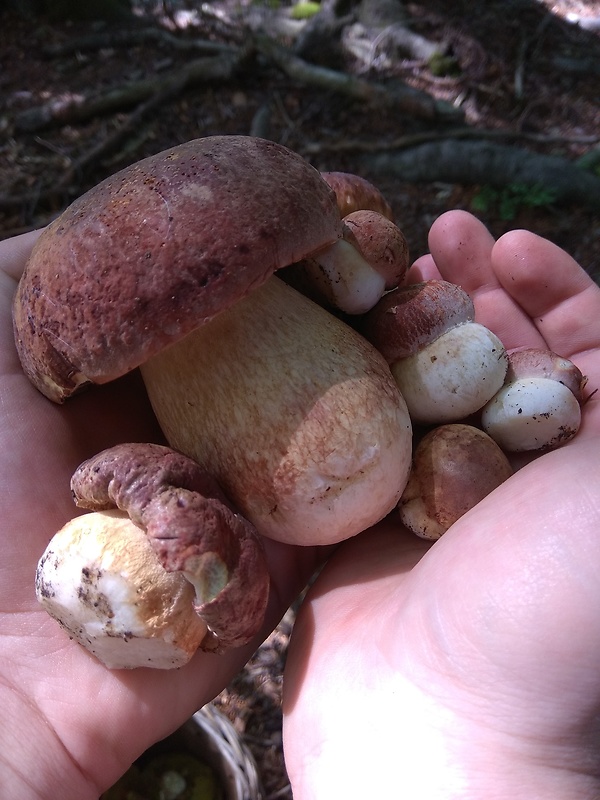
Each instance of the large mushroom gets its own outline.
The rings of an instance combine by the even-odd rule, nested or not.
[[[148,158],[107,179],[72,204],[38,239],[18,289],[14,306],[16,342],[25,372],[45,395],[59,403],[90,383],[104,383],[140,366],[150,398],[168,442],[212,473],[232,502],[263,535],[298,544],[325,544],[352,536],[382,518],[397,504],[410,468],[411,427],[406,406],[385,361],[372,346],[343,323],[271,274],[276,270],[327,251],[342,238],[342,223],[335,192],[316,170],[298,155],[274,143],[249,137],[230,136],[196,140]]]

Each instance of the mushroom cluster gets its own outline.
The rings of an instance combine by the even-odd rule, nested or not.
[[[60,403],[92,384],[103,384],[139,367],[155,414],[169,446],[125,443],[94,455],[77,469],[71,484],[76,503],[91,512],[75,518],[53,537],[38,565],[36,584],[39,601],[73,637],[109,667],[181,667],[199,647],[217,652],[249,642],[262,624],[270,584],[260,537],[301,545],[332,544],[359,533],[394,511],[417,534],[437,539],[464,511],[511,474],[507,461],[488,435],[461,423],[484,407],[490,437],[499,426],[492,413],[509,373],[509,357],[497,337],[475,321],[472,301],[460,288],[439,280],[405,287],[408,258],[406,242],[380,192],[363,178],[343,173],[320,173],[288,148],[254,137],[226,136],[194,140],[138,162],[102,182],[75,202],[40,235],[20,282],[14,302],[15,342],[26,375],[48,399]],[[481,472],[478,487],[463,504],[430,504],[441,484],[452,487],[457,470]],[[413,425],[428,426],[452,423],[424,438],[413,455]],[[442,466],[447,452],[458,452],[480,466]],[[422,471],[435,453],[436,468]]]
[[[204,508],[216,494],[164,475],[170,454],[157,456],[154,445],[123,446],[99,455],[96,468],[129,487],[116,495],[102,491],[100,511],[118,507],[149,537],[148,570],[154,571],[157,556],[164,569],[181,575],[195,586],[195,608],[211,634],[201,638],[201,647],[237,645],[253,637],[262,618],[268,578],[257,534],[296,544],[327,544],[354,535],[382,519],[396,506],[408,477],[411,460],[412,427],[406,404],[381,354],[348,325],[273,274],[276,270],[309,262],[340,270],[347,261],[374,285],[357,305],[365,310],[384,294],[392,273],[403,279],[408,261],[405,244],[379,192],[364,180],[335,173],[323,176],[299,156],[277,144],[260,139],[233,136],[199,139],[150,157],[112,176],[75,201],[38,239],[20,282],[14,304],[15,339],[24,371],[43,394],[59,403],[91,384],[108,382],[139,366],[159,423],[172,450],[192,460],[214,479],[229,505],[228,518],[248,521],[241,527],[207,525],[205,514],[171,515],[165,504],[184,492],[187,503]],[[95,555],[73,568],[56,543],[77,537],[72,528],[51,542],[38,570],[38,596],[50,613],[99,655],[99,634],[112,636],[110,663],[132,666],[132,627],[115,632],[113,615],[119,595],[106,594],[119,566]],[[76,609],[87,574],[102,574],[106,614],[97,637],[77,619]],[[149,625],[134,636],[147,639],[143,663],[156,663],[148,651],[154,640],[164,664],[164,626]],[[157,548],[146,506],[168,518],[168,549]],[[101,551],[120,552],[121,520],[111,546],[109,517],[101,517]],[[144,508],[129,502],[137,482],[144,487]],[[365,289],[348,278],[346,299]],[[203,582],[212,587],[208,601],[197,587]],[[245,542],[235,546],[221,542],[222,536]],[[172,663],[181,663],[180,647],[176,645]],[[79,503],[87,505],[87,494],[75,491]],[[370,212],[366,222],[352,216],[361,211]],[[161,480],[148,478],[150,464]],[[128,644],[117,653],[118,640]],[[233,604],[238,612],[223,614]]]

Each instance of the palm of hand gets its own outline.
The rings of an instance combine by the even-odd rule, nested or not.
[[[464,518],[433,548],[387,523],[343,545],[318,579],[299,617],[286,672],[285,725],[286,760],[297,800],[325,797],[408,797],[429,800],[475,797],[572,798],[598,796],[598,738],[600,635],[597,620],[600,599],[598,530],[600,513],[599,406],[591,399],[578,437],[566,447],[532,461]],[[425,257],[415,266],[424,277],[442,276],[463,286],[475,298],[478,320],[495,330],[507,347],[544,345],[575,361],[588,378],[591,391],[600,384],[600,291],[564,252],[530,234],[510,233],[494,247],[489,234],[470,215],[451,211],[433,226],[430,242],[434,260]]]
[[[9,761],[0,770],[0,797],[92,799],[115,781],[147,746],[166,735],[222,689],[252,653],[253,645],[218,657],[200,653],[184,668],[175,672],[144,670],[111,673],[70,640],[38,605],[33,591],[36,563],[54,532],[77,513],[69,491],[70,478],[77,465],[102,449],[122,441],[161,441],[161,436],[139,378],[134,376],[72,399],[63,407],[55,406],[40,395],[23,375],[14,347],[10,306],[18,277],[36,236],[29,235],[3,244],[0,254],[0,405],[3,423],[0,429],[0,496],[2,500],[1,535],[4,555],[0,566],[0,703],[3,709],[3,724],[0,728],[0,749]],[[274,592],[263,634],[270,631],[314,568],[316,554],[312,547],[301,550],[271,542],[265,545],[273,577]]]

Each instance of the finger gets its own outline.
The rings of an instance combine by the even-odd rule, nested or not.
[[[34,245],[42,230],[35,230],[0,242],[0,270],[15,280],[19,279],[28,258]]]
[[[572,358],[600,347],[600,289],[581,267],[566,253],[556,245],[528,231],[519,230],[508,233],[499,239],[492,251],[492,266],[499,282],[518,304],[525,314],[530,317],[548,347],[565,357]]]
[[[510,289],[499,282],[492,264],[492,254],[495,242],[486,227],[469,213],[462,211],[450,211],[438,218],[431,228],[429,242],[432,255],[443,279],[459,284],[473,298],[476,312],[476,320],[496,333],[508,349],[519,346],[544,347],[543,338],[527,314],[513,298]]]
[[[407,273],[405,283],[410,284],[416,283],[429,280],[437,280],[441,279],[440,273],[431,254],[427,254],[415,260]]]

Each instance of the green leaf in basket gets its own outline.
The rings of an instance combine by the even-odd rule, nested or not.
[[[207,764],[187,753],[169,753],[154,757],[141,767],[136,764],[107,792],[103,794],[101,800],[217,800],[221,796],[216,775]]]

